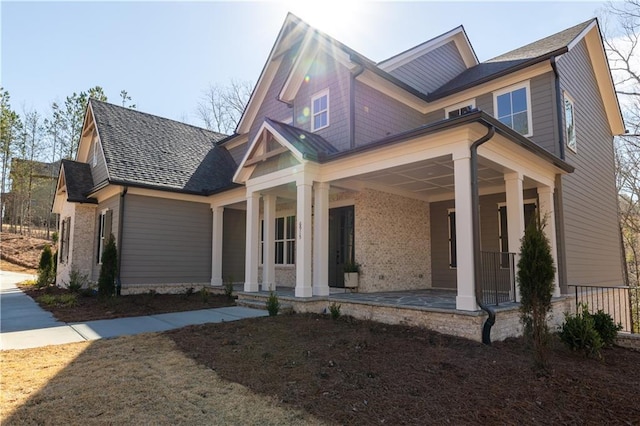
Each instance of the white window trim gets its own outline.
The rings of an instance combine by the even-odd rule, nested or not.
[[[448,208],[447,211],[447,216],[446,216],[448,232],[447,234],[448,248],[448,261],[449,269],[457,269],[457,249],[456,252],[456,266],[451,266],[452,264],[452,244],[451,223],[449,217],[451,213],[455,213],[456,209],[454,208]],[[457,233],[455,237],[457,238]]]
[[[323,129],[329,127],[330,123],[330,93],[328,88],[315,93],[311,98],[311,131],[315,132],[315,131]],[[321,127],[315,128],[314,124],[315,122],[315,116],[324,111],[318,112],[314,111],[314,101],[324,96],[328,97],[327,98],[327,106],[326,110],[327,120],[327,124]]]
[[[477,99],[473,98],[463,102],[460,102],[449,107],[445,108],[445,119],[449,119],[449,113],[453,111],[461,109],[461,108],[469,106],[473,109],[476,108],[476,100]]]
[[[287,254],[287,242],[293,241],[295,242],[297,238],[287,238],[286,232],[287,222],[287,218],[292,216],[295,217],[296,213],[292,211],[280,211],[274,219],[274,223],[278,218],[284,218],[284,239],[280,240],[274,238],[274,255],[275,253],[275,246],[276,242],[283,242],[284,246],[283,251],[283,258],[284,262],[286,262],[288,257]],[[264,226],[264,217],[261,217],[260,224],[261,233],[260,246],[260,261],[259,265],[264,266],[263,258],[264,248],[264,234],[262,230]],[[275,263],[275,268],[286,268],[295,267],[295,263],[280,263]],[[294,255],[295,257],[295,250]]]
[[[105,241],[105,237],[104,232],[105,228],[106,216],[108,209],[103,209],[100,214],[99,219],[99,230],[100,236],[99,234],[98,253],[98,260],[97,264],[102,265],[101,258],[102,260],[102,254],[104,247]]]
[[[562,105],[563,107],[563,120],[565,141],[565,145],[572,153],[577,153],[577,144],[576,121],[576,117],[575,100],[567,91],[563,91],[563,101]],[[571,103],[572,107],[572,112],[574,129],[575,143],[573,147],[569,145],[569,138],[567,125],[566,120],[566,111],[564,105],[565,99]]]
[[[497,97],[504,94],[509,93],[522,88],[525,88],[526,92],[527,102],[527,115],[529,133],[522,135],[526,137],[531,137],[533,134],[533,122],[532,118],[531,97],[530,82],[531,81],[527,80],[522,82],[509,86],[493,92],[493,101],[494,117],[498,120],[498,108]]]

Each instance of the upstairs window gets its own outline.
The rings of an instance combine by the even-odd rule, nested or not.
[[[576,136],[575,129],[575,116],[574,101],[565,91],[564,96],[564,107],[565,129],[566,145],[572,152],[577,152]]]
[[[494,113],[496,118],[503,123],[524,136],[532,136],[532,130],[530,92],[529,81],[494,92]]]
[[[447,119],[457,117],[468,113],[476,108],[475,98],[471,100],[467,101],[452,106],[445,109],[445,115]]]
[[[312,109],[311,131],[319,130],[329,126],[329,90],[327,89],[313,95],[311,99]]]

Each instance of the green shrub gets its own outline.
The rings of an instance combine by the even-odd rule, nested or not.
[[[559,335],[561,339],[571,350],[578,351],[583,351],[586,355],[599,357],[603,342],[595,327],[595,322],[586,305],[581,305],[583,310],[575,315],[565,314],[565,320],[561,327]]]
[[[208,303],[210,294],[209,290],[204,285],[199,292],[200,294],[201,299],[203,303]]]
[[[194,287],[190,287],[185,289],[185,294],[186,298],[187,298],[191,297],[194,293],[195,291]]]
[[[58,253],[57,251],[53,253],[52,258],[52,284],[56,285],[57,275]]]
[[[224,283],[224,291],[225,295],[229,298],[233,298],[233,289],[234,291],[233,282],[233,278],[234,277],[231,276],[227,277]]]
[[[54,244],[57,244],[59,240],[59,235],[57,231],[54,231],[51,236],[51,239]]]
[[[41,254],[39,262],[38,271],[37,286],[40,288],[47,287],[53,283],[53,259],[52,255],[51,248],[48,244],[44,246]]]
[[[101,259],[102,262],[98,284],[98,292],[101,297],[111,297],[115,295],[117,274],[118,270],[117,260],[118,256],[115,241],[113,234],[110,234],[106,243]]]
[[[38,297],[37,300],[40,303],[49,306],[53,306],[58,305],[62,306],[71,307],[77,305],[77,298],[75,294],[67,294],[57,295],[45,294]]]
[[[611,347],[615,342],[618,332],[622,329],[622,325],[620,323],[616,324],[610,315],[599,309],[597,312],[591,315],[594,323],[594,327],[601,339],[604,347]]]
[[[268,309],[269,316],[276,316],[278,313],[280,309],[280,304],[277,296],[274,292],[270,292],[269,298],[268,299],[266,303],[267,311]]]
[[[329,307],[330,314],[332,319],[338,319],[341,315],[341,311],[340,313],[341,307],[341,305],[337,304],[334,301]]]
[[[79,293],[82,289],[88,285],[88,275],[80,273],[80,271],[74,266],[72,266],[69,283],[67,285],[68,290],[73,293]]]
[[[521,297],[521,320],[524,326],[525,337],[533,343],[534,355],[534,361],[537,367],[546,368],[546,351],[550,338],[547,322],[547,315],[551,308],[551,300],[553,292],[555,269],[550,244],[544,233],[544,229],[546,220],[534,220],[526,229],[521,245],[517,276]]]

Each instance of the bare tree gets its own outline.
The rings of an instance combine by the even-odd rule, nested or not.
[[[627,0],[623,2],[611,2],[607,5],[603,19],[605,46],[626,125],[629,135],[616,138],[616,180],[619,198],[619,215],[622,240],[626,258],[626,279],[628,285],[640,286],[640,50],[640,0]]]
[[[246,81],[231,80],[230,84],[226,86],[216,85],[218,84],[211,85],[203,91],[203,95],[197,107],[196,112],[198,117],[206,128],[218,132],[228,134],[234,131],[240,119],[251,94],[253,83]]]

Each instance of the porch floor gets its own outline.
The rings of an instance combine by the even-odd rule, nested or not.
[[[275,293],[278,297],[287,299],[290,298],[300,302],[321,300],[352,302],[372,305],[413,308],[428,310],[435,310],[456,311],[456,301],[457,291],[445,289],[427,289],[383,292],[367,293],[362,293],[354,292],[341,288],[330,288],[330,295],[322,297],[316,296],[309,298],[295,298],[295,289],[288,287],[277,287]],[[512,302],[507,303],[502,303],[498,306],[492,305],[495,309],[499,310],[513,308],[520,304]],[[266,298],[270,293],[266,291],[262,291],[249,293],[245,293],[240,290],[242,294],[258,296]]]

